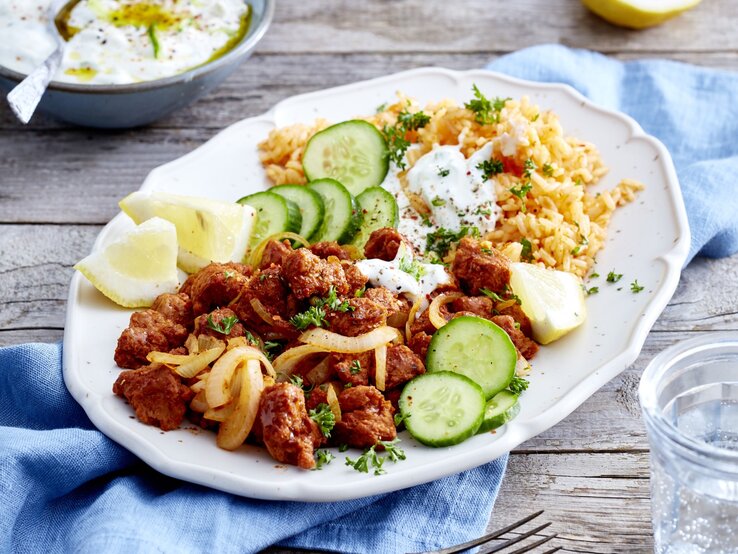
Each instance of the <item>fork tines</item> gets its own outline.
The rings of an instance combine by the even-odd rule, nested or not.
[[[474,547],[484,545],[522,526],[541,515],[544,511],[540,510],[508,526],[473,540],[460,544],[455,545],[444,549],[426,552],[420,554],[455,554]],[[480,550],[478,554],[489,554],[499,552],[532,536],[546,529],[552,523],[548,522],[533,529],[505,540],[501,543],[492,545],[490,548]],[[556,533],[546,536],[534,542],[512,551],[510,550],[506,551],[507,554],[521,554],[529,552],[556,537]],[[551,554],[559,550],[560,546],[543,553],[546,554]]]

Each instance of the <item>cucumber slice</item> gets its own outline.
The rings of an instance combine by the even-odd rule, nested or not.
[[[323,221],[312,237],[312,242],[334,241],[340,244],[346,244],[351,242],[362,221],[362,215],[355,198],[349,192],[342,184],[335,180],[326,178],[310,182],[307,186],[321,196],[325,208]]]
[[[364,246],[372,232],[379,228],[390,227],[396,228],[399,222],[398,206],[395,197],[389,192],[381,187],[371,187],[364,190],[356,199],[363,216],[363,221],[352,243],[363,251]]]
[[[497,394],[487,402],[482,423],[477,433],[487,432],[500,427],[517,416],[520,411],[520,406],[517,395],[507,390],[503,390]]]
[[[476,433],[482,421],[485,407],[484,393],[478,385],[468,378],[460,374],[446,371],[440,371],[433,373],[426,373],[414,378],[405,385],[398,403],[407,429],[414,438],[425,445],[438,447],[458,444]]]
[[[295,203],[299,208],[302,218],[301,227],[299,233],[301,236],[309,240],[319,227],[323,220],[325,211],[322,199],[315,191],[303,185],[291,185],[287,184],[272,187],[269,191]]]
[[[429,345],[426,361],[427,371],[451,371],[465,375],[480,385],[488,399],[507,387],[513,377],[517,360],[517,352],[511,340],[505,331],[492,322],[482,318],[471,316],[463,316],[454,319],[436,331]]]
[[[270,192],[258,192],[239,199],[237,203],[251,206],[256,210],[257,214],[250,241],[250,250],[270,236],[284,231],[299,232],[302,218],[297,204],[278,195]]]
[[[386,176],[389,166],[387,144],[381,133],[371,124],[362,120],[350,120],[329,127],[315,134],[307,143],[302,160],[305,174],[310,181],[325,178],[335,179],[342,183],[353,195],[357,195],[367,188],[380,185]]]

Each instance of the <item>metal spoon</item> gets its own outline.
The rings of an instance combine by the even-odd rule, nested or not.
[[[64,49],[66,44],[57,27],[55,20],[60,11],[69,4],[76,4],[80,0],[53,0],[48,10],[48,21],[47,25],[56,42],[56,47],[43,63],[37,67],[22,81],[9,92],[6,98],[12,111],[23,124],[28,124],[48,85],[56,73],[63,58]]]

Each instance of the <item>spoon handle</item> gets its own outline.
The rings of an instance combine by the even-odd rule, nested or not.
[[[48,85],[54,76],[62,60],[63,50],[60,44],[43,63],[35,69],[22,81],[9,92],[6,98],[12,111],[23,124],[27,124],[30,120]]]

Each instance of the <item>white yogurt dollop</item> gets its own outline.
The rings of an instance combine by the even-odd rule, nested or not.
[[[208,61],[244,33],[250,8],[243,0],[161,0],[157,1],[115,0],[82,0],[71,12],[68,23],[76,32],[67,42],[61,66],[54,79],[63,82],[97,84],[125,84],[164,78],[184,72]],[[29,73],[47,57],[55,47],[55,41],[47,25],[47,13],[51,0],[0,0],[0,65],[25,74]]]
[[[368,278],[371,285],[385,287],[394,293],[404,295],[413,302],[421,300],[418,316],[429,304],[429,296],[434,290],[442,285],[452,283],[451,278],[443,265],[437,264],[424,263],[414,259],[412,251],[402,243],[394,260],[368,259],[357,261],[356,265]]]
[[[494,178],[485,179],[483,170],[478,167],[481,163],[491,158],[493,143],[487,143],[469,158],[465,158],[458,145],[438,146],[418,159],[415,164],[406,174],[408,192],[420,198],[430,211],[430,215],[424,219],[415,209],[405,193],[397,176],[399,169],[393,163],[382,185],[397,199],[400,219],[398,230],[421,252],[425,251],[427,234],[442,227],[456,233],[464,227],[475,227],[483,234],[494,229],[500,210],[496,203],[497,199]]]

